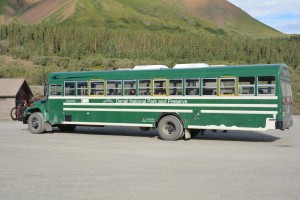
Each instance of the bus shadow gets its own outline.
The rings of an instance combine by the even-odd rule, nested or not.
[[[203,135],[200,135],[200,134],[196,137],[191,139],[202,140],[213,140],[232,141],[251,142],[273,142],[282,138],[267,134],[265,134],[260,132],[244,131],[229,131],[225,132],[219,131],[214,132],[209,130],[206,130]]]
[[[142,131],[138,128],[132,127],[96,127],[82,126],[78,126],[74,132],[61,132],[55,127],[53,131],[58,133],[73,134],[77,134],[100,135],[117,136],[136,137],[140,137],[155,138],[161,139],[158,135],[157,130]],[[192,140],[211,140],[230,141],[253,142],[273,142],[281,138],[269,134],[265,134],[260,132],[244,131],[230,131],[226,132],[218,131],[215,132],[208,130],[204,132],[204,136],[199,134],[197,137],[192,138]]]
[[[118,136],[137,137],[142,137],[153,138],[158,136],[157,131],[155,130],[146,131],[142,131],[138,128],[130,127],[96,127],[82,126],[78,126],[74,132],[62,132],[58,130],[60,129],[55,128],[54,127],[53,132],[57,133],[74,134],[78,134],[97,135],[101,135]]]

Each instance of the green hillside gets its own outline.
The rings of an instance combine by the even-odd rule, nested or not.
[[[205,31],[205,28],[209,30],[214,28],[214,24],[200,19],[199,17],[192,15],[187,12],[183,12],[180,8],[173,5],[168,4],[161,0],[145,1],[140,0],[136,1],[130,0],[117,0],[113,1],[109,0],[78,0],[75,11],[72,16],[63,22],[63,24],[75,24],[104,27],[112,29],[146,30],[153,31],[184,32],[197,32]],[[53,21],[59,21],[59,17],[50,19]],[[59,16],[56,12],[54,15]],[[57,12],[63,12],[62,10]]]
[[[68,24],[73,23],[84,25],[104,27],[114,29],[146,30],[153,31],[162,30],[172,32],[209,32],[215,34],[227,34],[236,33],[249,36],[270,37],[276,37],[284,35],[275,30],[256,20],[238,8],[230,4],[226,1],[208,1],[200,11],[188,5],[185,1],[179,0],[168,1],[158,0],[147,1],[143,0],[78,0],[76,6],[76,11],[64,23]],[[55,21],[60,21],[57,17]],[[220,20],[224,22],[219,23]]]
[[[43,0],[34,6],[30,3],[39,0],[23,0],[26,4],[20,9],[16,6],[16,15],[6,23],[0,23],[0,78],[25,77],[30,84],[39,85],[44,84],[47,74],[52,71],[67,71],[126,68],[144,64],[163,64],[169,66],[173,66],[178,63],[197,63],[202,62],[210,64],[229,64],[286,63],[290,68],[293,74],[293,92],[295,99],[294,110],[300,114],[300,35],[293,36],[285,35],[259,22],[240,9],[224,0],[76,0]],[[35,64],[31,67],[18,62],[19,60]],[[48,9],[55,4],[55,9]],[[18,61],[11,61],[10,57]]]
[[[0,15],[3,14],[4,10],[4,7],[7,5],[9,5],[9,0],[0,0]]]

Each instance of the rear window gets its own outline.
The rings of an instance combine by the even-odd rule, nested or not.
[[[258,79],[258,95],[275,95],[275,76],[259,76]]]

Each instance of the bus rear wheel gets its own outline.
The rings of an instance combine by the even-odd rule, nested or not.
[[[42,114],[38,112],[34,112],[36,113],[33,113],[29,116],[28,121],[28,127],[31,133],[35,134],[39,134],[44,133],[46,129],[46,125],[44,121],[43,120]]]
[[[161,139],[165,140],[174,141],[179,139],[182,138],[183,134],[183,126],[181,122],[177,117],[170,115],[164,117],[159,121],[158,126],[158,132]]]

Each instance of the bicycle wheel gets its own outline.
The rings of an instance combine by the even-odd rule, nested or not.
[[[15,121],[18,120],[18,115],[19,111],[18,113],[18,109],[19,108],[15,107],[11,110],[11,119]]]

